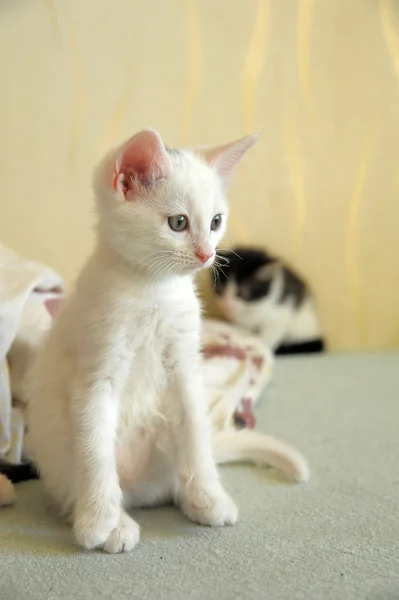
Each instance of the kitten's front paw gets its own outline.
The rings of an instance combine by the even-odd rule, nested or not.
[[[139,541],[140,535],[140,530],[139,526],[130,516],[125,513],[122,513],[118,526],[112,531],[104,545],[103,550],[108,553],[119,553],[131,551]]]
[[[202,491],[198,494],[198,500],[193,496],[187,498],[181,503],[181,507],[184,513],[193,521],[203,525],[218,526],[232,525],[236,523],[238,518],[238,510],[233,501],[222,488],[220,491],[211,493]]]
[[[111,503],[99,504],[83,509],[78,506],[75,512],[74,527],[74,531],[76,540],[79,545],[87,549],[91,549],[104,544],[108,539],[112,531],[116,529],[120,520],[121,514],[121,510],[120,505],[116,505]]]

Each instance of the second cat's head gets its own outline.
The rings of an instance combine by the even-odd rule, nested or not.
[[[217,251],[219,270],[213,274],[213,290],[217,306],[225,318],[246,327],[255,328],[262,321],[264,306],[270,296],[278,262],[273,257],[263,250],[252,248],[245,248],[237,247],[232,250],[223,252]]]
[[[145,130],[135,135],[120,147],[107,155],[96,170],[94,184],[99,214],[99,227],[100,243],[106,243],[117,253],[137,268],[157,276],[187,273],[212,265],[215,255],[215,249],[225,231],[228,214],[226,193],[233,170],[248,149],[255,143],[257,136],[249,136],[221,147],[178,150],[168,148],[155,130]]]

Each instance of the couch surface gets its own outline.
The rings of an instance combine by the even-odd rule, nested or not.
[[[257,412],[258,429],[283,437],[299,447],[309,459],[313,478],[307,485],[292,485],[271,470],[242,465],[223,467],[223,476],[240,509],[240,521],[234,528],[208,529],[191,524],[173,507],[135,511],[135,515],[142,528],[142,542],[129,554],[112,556],[97,552],[81,552],[74,544],[70,529],[49,510],[40,481],[21,484],[17,488],[17,505],[0,511],[0,600],[81,598],[198,600],[267,599],[341,600],[350,599],[388,600],[399,597],[399,354],[386,354],[285,358],[278,360],[273,381],[260,402]]]

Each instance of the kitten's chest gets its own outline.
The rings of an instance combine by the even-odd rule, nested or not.
[[[134,331],[130,332],[130,340],[131,348],[128,348],[129,360],[127,377],[123,390],[121,400],[121,428],[129,430],[143,428],[147,430],[154,427],[154,415],[159,412],[158,408],[163,391],[167,385],[167,371],[163,360],[164,350],[169,344],[163,325],[156,315],[149,316],[142,314],[139,322],[136,326]]]
[[[162,301],[136,314],[134,321],[129,329],[130,359],[129,370],[122,398],[123,406],[122,415],[126,426],[135,428],[140,427],[155,429],[155,419],[161,419],[167,413],[165,404],[171,400],[168,392],[173,383],[182,349],[187,343],[195,345],[199,330],[199,307],[197,302],[181,302],[181,298],[170,297],[169,302]]]
[[[129,357],[129,373],[128,382],[136,382],[136,387],[142,381],[156,385],[158,380],[163,379],[165,370],[164,359],[165,352],[171,343],[170,333],[162,310],[157,306],[153,306],[148,309],[137,312],[134,319],[130,325],[127,336],[127,346]]]

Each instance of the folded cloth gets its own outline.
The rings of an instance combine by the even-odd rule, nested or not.
[[[310,475],[306,460],[296,449],[279,439],[254,431],[255,421],[252,411],[262,392],[270,381],[274,363],[271,351],[264,344],[261,339],[233,325],[214,320],[204,320],[202,335],[203,372],[208,392],[210,417],[213,429],[212,436],[213,453],[217,464],[237,462],[246,462],[275,467],[294,481],[307,481]]]
[[[259,337],[254,336],[236,326],[218,320],[204,319],[202,333],[203,372],[210,400],[210,415],[214,430],[218,431],[233,428],[255,428],[255,419],[252,411],[262,392],[270,381],[274,362],[272,353]]]
[[[18,464],[23,461],[24,417],[24,407],[26,403],[25,382],[29,366],[40,343],[44,332],[51,324],[51,318],[43,302],[64,294],[64,283],[61,277],[50,268],[40,263],[23,259],[0,242],[0,471],[6,472],[5,465]]]

